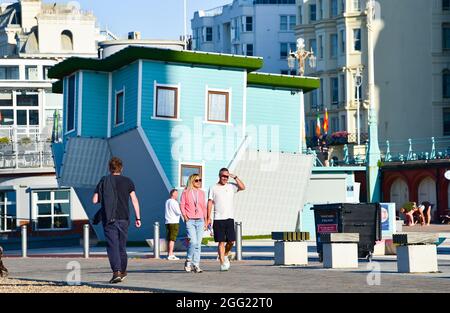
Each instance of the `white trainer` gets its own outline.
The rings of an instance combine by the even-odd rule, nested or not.
[[[169,255],[167,258],[167,260],[179,260],[179,258],[174,255]]]

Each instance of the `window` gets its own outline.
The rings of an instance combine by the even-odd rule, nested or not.
[[[294,31],[296,26],[296,16],[294,15],[290,15],[289,18],[289,30]]]
[[[73,37],[72,33],[68,30],[64,30],[61,34],[61,49],[64,51],[72,51],[73,49]]]
[[[295,51],[296,49],[296,43],[294,42],[290,42],[292,43],[280,43],[280,59],[287,59],[288,55],[291,51]]]
[[[18,94],[16,98],[17,104],[17,106],[39,106],[39,95],[37,94]]]
[[[352,0],[352,5],[353,11],[361,11],[361,4],[360,0]]]
[[[448,24],[443,24],[442,30],[443,42],[442,41],[443,50],[450,50],[450,24],[446,23]]]
[[[450,71],[448,70],[447,70],[443,72],[443,98],[448,99],[450,99]]]
[[[206,27],[206,42],[210,42],[213,41],[213,31],[212,27]]]
[[[71,221],[70,217],[71,213],[70,190],[50,190],[46,191],[33,191],[34,206],[37,214],[37,230],[46,230],[71,229]]]
[[[446,10],[450,10],[450,0],[442,0],[442,9],[448,11]]]
[[[288,29],[288,16],[284,15],[280,16],[280,30],[283,31],[287,31]]]
[[[51,67],[52,66],[43,66],[43,80],[47,80],[49,79],[48,76],[48,72]]]
[[[338,77],[333,77],[331,78],[330,79],[330,85],[331,97],[332,105],[338,105],[339,101],[339,82]]]
[[[195,174],[201,175],[199,176],[202,177],[202,166],[198,165],[181,164],[180,185],[180,187],[186,187],[187,182],[190,175]]]
[[[335,58],[337,57],[338,49],[338,38],[337,34],[332,34],[330,37],[330,58]]]
[[[37,80],[39,79],[38,72],[38,67],[36,66],[26,66],[25,69],[25,79],[28,80]]]
[[[8,232],[14,230],[16,227],[16,191],[0,191],[0,232]]]
[[[318,104],[321,106],[323,106],[325,101],[324,92],[325,85],[324,83],[324,79],[321,78],[320,81],[319,95]]]
[[[253,44],[246,44],[245,47],[245,51],[247,56],[253,56],[254,54],[253,48]]]
[[[347,116],[343,115],[341,117],[341,124],[340,122],[341,129],[342,131],[346,131],[347,129],[347,122],[346,117]]]
[[[331,132],[336,132],[340,130],[339,127],[339,118],[337,117],[332,117],[331,120]]]
[[[361,51],[361,29],[355,29],[353,30],[354,40],[354,51]]]
[[[310,18],[310,22],[318,20],[317,19],[317,8],[315,4],[310,4],[312,5],[309,5]]]
[[[0,66],[0,80],[19,80],[19,67],[17,66]]]
[[[318,37],[319,41],[319,58],[322,59],[324,58],[324,54],[323,51],[324,53],[323,40],[323,36],[321,35]]]
[[[253,17],[251,16],[246,16],[245,19],[246,20],[245,29],[248,32],[252,32],[253,30]]]
[[[311,49],[316,57],[317,55],[317,44],[316,39],[310,39],[309,41],[309,45],[310,51]]]
[[[330,0],[330,12],[331,17],[336,17],[338,14],[338,0]]]
[[[443,110],[443,128],[444,136],[450,136],[450,109],[446,108],[444,109]]]
[[[0,93],[0,106],[9,106],[7,107],[13,106],[13,102],[12,95],[11,93]]]
[[[359,88],[355,86],[355,100],[358,101],[358,91],[359,93],[359,102],[363,101],[363,86],[362,84]]]
[[[298,8],[298,23],[299,25],[303,24],[303,15],[302,8],[304,8],[300,5]]]
[[[156,109],[155,116],[165,118],[178,118],[178,88],[174,87],[167,87],[157,86],[156,89],[157,94],[156,99]]]
[[[221,25],[217,26],[217,41],[220,41],[221,36],[220,27],[220,26]]]
[[[318,17],[318,19],[324,19],[323,3],[323,1],[321,0],[317,0],[320,13]]]
[[[17,110],[17,125],[20,126],[35,126],[39,125],[39,111],[37,110]]]
[[[208,113],[207,120],[209,121],[216,122],[229,123],[229,93],[227,92],[212,91],[208,91]]]
[[[279,72],[283,75],[290,75],[295,76],[297,75],[297,71],[295,70],[282,70]]]
[[[9,126],[14,124],[14,112],[11,108],[11,110],[0,109],[0,125],[5,126]]]
[[[346,10],[346,0],[341,0],[341,13],[344,14]]]
[[[73,75],[68,79],[67,106],[67,112],[66,125],[67,132],[74,130],[75,126],[75,76]]]
[[[311,110],[313,110],[317,108],[318,106],[318,91],[317,89],[315,90],[311,92],[310,93],[311,97],[310,101],[311,99]]]
[[[117,93],[116,94],[115,116],[115,124],[116,126],[121,124],[124,123],[124,93],[125,92],[121,91]]]
[[[340,81],[341,91],[341,102],[345,103],[346,101],[346,77],[345,75],[341,75],[340,77],[341,83]]]
[[[341,30],[340,32],[341,44],[341,53],[344,54],[345,54],[346,50],[346,34],[345,30]]]

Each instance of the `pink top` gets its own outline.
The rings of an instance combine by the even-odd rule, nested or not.
[[[186,216],[190,219],[201,219],[201,218],[205,219],[207,216],[206,198],[204,190],[194,188],[190,190],[186,189],[182,192],[181,199],[180,207],[182,214]]]

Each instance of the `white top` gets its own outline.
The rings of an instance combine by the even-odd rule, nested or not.
[[[178,201],[175,200],[171,198],[166,201],[165,208],[165,224],[178,224],[180,219],[181,214],[182,215]]]
[[[233,183],[228,183],[225,185],[217,184],[211,187],[209,191],[209,200],[214,200],[214,220],[219,220],[234,219],[234,206],[233,202],[234,198],[234,194],[238,192],[238,186]]]

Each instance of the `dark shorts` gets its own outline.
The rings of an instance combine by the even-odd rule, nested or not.
[[[179,224],[166,224],[166,231],[167,235],[166,237],[168,241],[176,241],[179,231]]]
[[[214,242],[232,242],[236,241],[235,226],[234,219],[229,219],[225,220],[215,220],[213,223]]]

